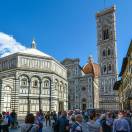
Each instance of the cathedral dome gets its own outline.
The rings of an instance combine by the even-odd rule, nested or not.
[[[32,44],[31,48],[27,48],[23,50],[18,52],[19,53],[26,54],[30,55],[43,57],[52,58],[51,56],[45,53],[40,51],[41,50],[36,49],[36,43],[34,39],[32,42]]]
[[[83,68],[82,69],[85,74],[92,74],[96,77],[98,77],[100,74],[100,70],[99,65],[93,62],[93,58],[90,56],[87,64],[83,66]]]

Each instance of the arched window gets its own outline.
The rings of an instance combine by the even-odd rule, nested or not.
[[[44,82],[44,86],[45,88],[49,88],[50,86],[50,81],[49,80],[45,80]]]
[[[28,84],[26,77],[25,79],[24,77],[21,81],[21,86],[27,86]]]
[[[102,55],[103,53],[103,57],[107,56],[106,55],[106,51],[104,49]]]
[[[84,87],[82,87],[82,91],[85,91],[87,89]]]
[[[57,80],[55,80],[55,89],[57,90],[59,87],[59,81]]]
[[[109,64],[108,69],[110,72],[112,69],[111,64]]]
[[[34,80],[32,83],[33,88],[34,87],[38,87],[38,80]]]
[[[109,32],[108,28],[104,28],[106,29],[103,29],[103,40],[109,39]]]
[[[60,91],[63,91],[63,84],[64,83],[60,82]]]
[[[104,73],[106,73],[106,65],[104,65],[103,70]]]
[[[107,51],[108,56],[112,55],[111,54],[111,50],[109,48]]]
[[[66,94],[67,90],[67,85],[65,83],[64,87],[64,91]]]
[[[86,102],[86,99],[84,98],[83,97],[82,102]]]

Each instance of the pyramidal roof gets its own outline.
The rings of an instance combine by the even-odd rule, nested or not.
[[[23,50],[18,52],[19,53],[31,55],[36,56],[46,57],[51,58],[51,56],[37,49],[36,48],[36,43],[34,39],[32,42],[31,48],[27,48]]]

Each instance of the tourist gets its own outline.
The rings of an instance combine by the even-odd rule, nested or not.
[[[35,119],[35,118],[33,114],[29,113],[29,115],[28,113],[25,119],[25,123],[21,126],[21,132],[39,132],[38,129],[39,131],[38,127],[39,128],[35,123],[34,125]]]
[[[10,120],[9,112],[4,112],[3,115],[3,119],[2,126],[3,132],[9,132]]]
[[[49,126],[51,126],[51,119],[50,118],[51,114],[50,116],[50,111],[48,111],[45,116],[46,122],[46,127],[48,122],[49,122]]]
[[[57,116],[56,111],[53,111],[53,119],[55,123],[57,120]]]
[[[92,114],[91,113],[89,122],[87,122],[88,128],[88,132],[101,132],[102,129],[101,128],[99,124],[97,124],[95,120],[96,120],[94,115]]]
[[[101,126],[100,120],[101,122],[100,115],[98,112],[96,115],[96,124],[100,126]]]
[[[63,112],[62,112],[61,116],[56,122],[54,127],[56,128],[54,128],[55,132],[69,132],[69,120],[67,118],[67,112],[65,111]]]
[[[75,122],[72,127],[71,132],[83,132],[82,129],[82,125],[81,125],[83,118],[81,114],[77,114],[75,117]]]
[[[101,118],[100,123],[102,128],[102,132],[110,132],[109,127],[110,129],[109,124],[108,126],[106,122],[107,122],[106,118],[106,114],[102,114],[100,118]]]
[[[14,109],[10,114],[11,126],[11,128],[17,128],[18,123],[17,119],[17,115]]]
[[[45,116],[41,108],[39,111],[39,115],[41,116],[41,120],[45,121],[43,120],[45,120]]]
[[[39,132],[42,132],[43,126],[43,122],[44,120],[40,112],[37,112],[36,115],[35,122],[39,127]]]
[[[2,123],[3,121],[2,114],[0,114],[0,132],[1,132],[2,128]]]
[[[118,119],[115,119],[113,125],[113,132],[130,132],[130,129],[128,121],[125,119],[124,118],[123,114],[124,113],[120,112],[118,114]]]
[[[128,121],[130,129],[132,132],[132,127],[131,116],[129,111],[128,111],[124,113],[124,119],[126,119]]]
[[[112,132],[112,128],[114,119],[112,117],[112,113],[110,112],[109,111],[106,115],[106,124],[108,129],[107,132]]]

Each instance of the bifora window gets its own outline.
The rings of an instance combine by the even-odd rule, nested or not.
[[[108,56],[111,55],[111,50],[109,48],[108,50],[107,53],[108,51]]]
[[[112,70],[111,65],[112,64],[109,64],[108,69],[110,72]]]
[[[106,51],[104,49],[103,51],[103,55],[105,58],[106,54]]]
[[[106,65],[104,65],[103,70],[104,73],[106,73]]]
[[[109,39],[109,32],[108,28],[105,28],[103,31],[103,40]]]

